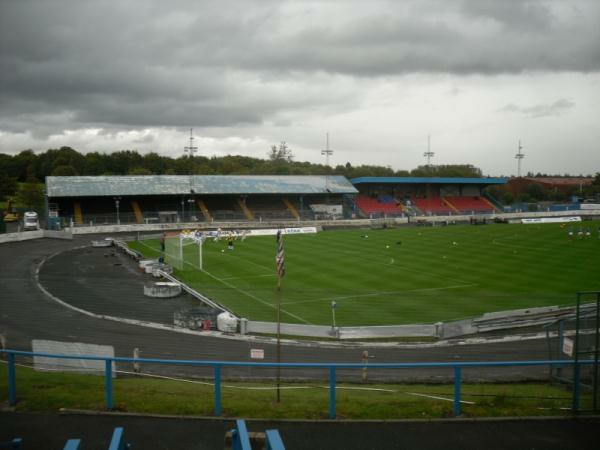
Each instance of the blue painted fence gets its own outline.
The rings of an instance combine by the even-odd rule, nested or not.
[[[336,369],[415,369],[450,368],[454,370],[454,393],[453,408],[455,416],[459,416],[461,412],[461,400],[462,368],[487,367],[544,366],[564,367],[574,366],[574,384],[573,411],[579,411],[579,366],[594,364],[594,360],[580,360],[576,362],[572,360],[503,361],[469,362],[404,363],[302,363],[237,362],[194,360],[171,360],[147,358],[139,358],[62,355],[11,350],[0,350],[1,353],[7,354],[8,388],[9,405],[16,405],[17,399],[15,364],[15,356],[40,357],[102,361],[105,361],[105,403],[108,410],[113,409],[112,363],[137,363],[202,366],[212,367],[214,371],[214,416],[221,416],[222,412],[221,393],[221,368],[226,367],[238,367],[287,368],[314,368],[329,369],[329,418],[336,419]]]

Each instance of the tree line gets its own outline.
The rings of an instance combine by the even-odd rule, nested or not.
[[[14,155],[0,154],[0,201],[24,189],[32,191],[37,190],[32,186],[44,182],[46,176],[64,176],[131,175],[332,175],[342,175],[349,179],[361,177],[424,177],[428,176],[443,177],[482,177],[482,170],[469,164],[445,165],[423,165],[411,170],[395,170],[388,166],[366,165],[353,166],[350,162],[333,167],[315,163],[295,161],[293,153],[284,141],[276,145],[271,146],[264,159],[237,155],[205,157],[201,156],[172,158],[153,152],[142,154],[134,150],[125,150],[108,153],[94,152],[83,154],[70,147],[63,147],[36,154],[31,150],[26,150]],[[495,187],[489,191],[506,204],[516,201],[566,200],[570,194],[575,196],[578,192],[553,192],[540,185],[534,184],[516,196],[507,191],[505,187]],[[593,185],[585,188],[585,194],[596,196],[600,187],[600,174],[596,174]],[[24,183],[19,190],[18,183]],[[535,176],[532,172],[526,176]]]
[[[70,147],[53,148],[38,154],[28,149],[14,155],[0,154],[0,175],[15,182],[43,182],[46,176],[64,176],[131,175],[186,175],[190,174],[209,175],[342,175],[348,178],[375,176],[433,176],[456,177],[482,177],[481,169],[469,165],[420,166],[412,170],[395,170],[388,166],[366,165],[353,166],[349,163],[332,167],[321,164],[295,161],[292,152],[283,141],[265,153],[266,159],[235,155],[205,157],[201,156],[172,158],[153,152],[141,154],[134,150],[125,150],[108,153],[94,152],[83,154]]]

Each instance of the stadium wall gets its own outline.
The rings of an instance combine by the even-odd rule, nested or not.
[[[12,233],[0,234],[0,244],[4,243],[21,241],[44,238],[67,239],[69,240],[73,238],[72,232],[64,231],[42,230],[34,230],[36,231],[31,231]]]
[[[75,234],[91,234],[106,233],[163,231],[185,229],[213,229],[217,226],[223,228],[269,228],[311,226],[320,226],[324,228],[358,228],[394,226],[417,222],[422,223],[433,223],[431,224],[450,222],[467,223],[473,218],[492,220],[496,218],[505,219],[535,218],[548,217],[581,216],[591,218],[600,217],[600,210],[586,210],[531,212],[465,215],[431,216],[420,216],[379,219],[329,220],[321,221],[261,221],[241,222],[237,221],[231,222],[201,222],[179,223],[144,224],[86,226],[71,227],[64,229]]]
[[[441,339],[449,339],[493,331],[515,329],[543,325],[567,317],[572,317],[575,312],[575,307],[569,306],[564,307],[550,306],[486,313],[479,317],[447,322],[440,322],[433,324],[417,324],[378,326],[338,327],[334,329],[330,326],[319,326],[281,323],[281,333],[285,335],[311,337],[317,338],[354,339],[400,338],[409,337],[433,337]],[[247,321],[246,333],[271,334],[277,334],[277,324],[272,322]],[[582,308],[589,309],[591,305],[583,305]]]
[[[400,325],[361,327],[336,327],[311,325],[293,324],[281,323],[281,334],[293,336],[306,336],[318,338],[355,339],[389,338],[400,337],[435,337],[438,327],[435,325],[423,324]],[[248,321],[247,328],[247,333],[270,334],[277,334],[277,324],[272,322]]]

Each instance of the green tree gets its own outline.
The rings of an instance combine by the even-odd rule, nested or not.
[[[162,157],[154,152],[146,154],[143,158],[143,167],[147,169],[151,174],[156,174],[160,175],[165,173],[166,167],[167,165],[165,159],[167,158]]]
[[[506,205],[511,205],[515,201],[513,193],[509,191],[505,191],[500,198],[501,198],[502,203]]]
[[[292,163],[294,155],[292,151],[287,145],[285,141],[281,141],[279,146],[273,145],[268,153],[269,160],[275,162],[283,162]]]
[[[0,201],[8,197],[14,195],[18,188],[17,180],[16,177],[9,176],[7,172],[0,172]]]
[[[77,176],[78,174],[77,170],[72,166],[70,165],[57,165],[53,170],[51,174],[53,176]]]
[[[28,149],[23,151],[16,155],[12,159],[12,171],[11,175],[17,177],[18,181],[24,182],[28,177],[31,173],[31,168],[34,164],[36,160],[36,156],[32,150]]]
[[[39,183],[25,183],[21,188],[18,193],[18,200],[29,209],[36,210],[41,210],[44,204],[44,200],[43,185]]]
[[[148,169],[144,167],[136,167],[132,168],[128,171],[128,175],[152,175],[152,172]]]
[[[97,152],[93,152],[85,155],[85,162],[83,168],[82,175],[92,176],[103,175],[107,170],[107,161],[111,156],[103,154]]]
[[[544,200],[549,196],[546,190],[541,184],[537,183],[531,183],[526,187],[525,191],[528,195],[531,200],[536,201],[542,201]]]

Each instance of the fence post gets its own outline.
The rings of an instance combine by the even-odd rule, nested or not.
[[[580,401],[580,369],[579,364],[576,359],[574,363],[573,378],[573,390],[572,413],[579,413]]]
[[[112,373],[112,359],[105,359],[105,399],[106,407],[109,411],[113,409],[113,396]]]
[[[8,367],[7,365],[8,373],[8,393],[9,405],[12,406],[16,405],[16,385],[15,362],[15,355],[12,353],[8,353],[7,356]]]
[[[214,368],[214,407],[215,413],[214,411],[215,416],[221,416],[221,412],[222,407],[221,402],[221,368],[218,364]]]
[[[329,383],[330,381],[329,390],[329,415],[330,419],[336,419],[336,367],[332,365],[329,369]]]
[[[461,402],[460,404],[461,396],[461,366],[455,366],[454,369],[455,380],[454,381],[454,416],[461,416]]]

